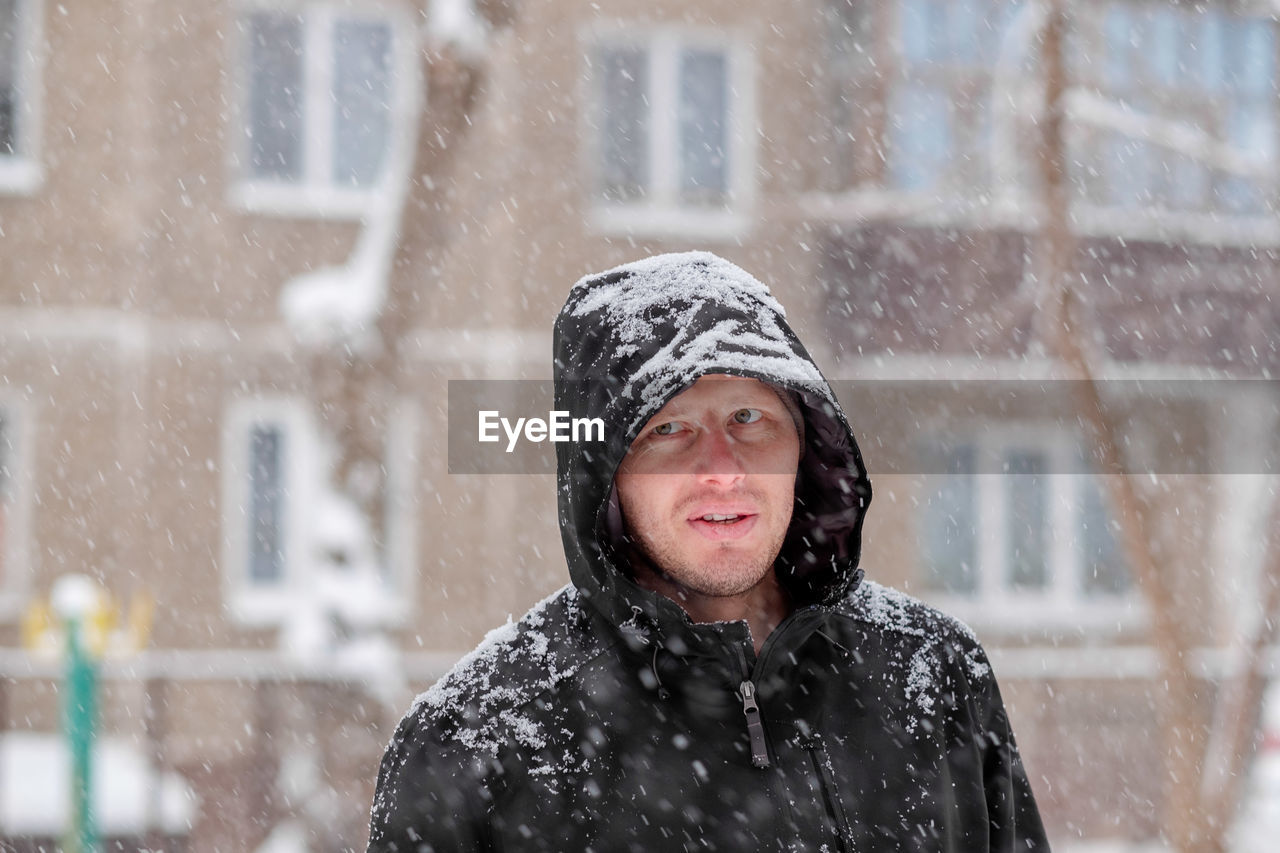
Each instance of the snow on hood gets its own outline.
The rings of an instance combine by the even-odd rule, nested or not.
[[[657,406],[643,405],[627,429],[632,433],[675,392],[690,384],[689,378],[712,372],[738,372],[825,386],[820,373],[808,357],[796,353],[782,328],[786,313],[765,285],[739,268],[708,252],[660,255],[579,280],[566,308],[574,317],[602,323],[615,346],[616,358],[642,357],[625,378],[624,397],[637,389],[644,404],[660,401]],[[654,352],[652,345],[675,314],[688,322],[674,324],[674,336]],[[705,312],[718,317],[709,327],[694,321]],[[659,282],[662,286],[643,286],[640,282]]]
[[[854,437],[830,386],[786,321],[785,311],[763,283],[732,263],[706,251],[655,256],[580,279],[573,287],[554,327],[556,408],[605,421],[605,450],[593,453],[571,443],[557,444],[560,521],[571,576],[579,589],[618,624],[629,617],[636,606],[651,612],[661,607],[655,594],[639,590],[626,576],[606,529],[607,508],[615,471],[643,424],[670,399],[705,374],[728,374],[759,379],[795,393],[806,421],[805,448],[797,483],[797,501],[791,530],[778,560],[778,574],[799,603],[835,603],[857,585],[861,526],[872,491]]]

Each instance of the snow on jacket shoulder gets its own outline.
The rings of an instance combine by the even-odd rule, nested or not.
[[[383,759],[374,808],[369,850],[406,850],[489,849],[489,823],[499,794],[509,785],[513,759],[521,776],[541,777],[554,789],[555,779],[574,763],[546,748],[563,735],[556,727],[554,712],[548,713],[562,687],[572,688],[580,667],[595,660],[604,649],[595,633],[585,629],[588,617],[580,608],[576,590],[568,586],[532,608],[519,622],[495,629],[432,688],[418,697],[400,724]]]
[[[370,853],[460,850],[772,850],[1037,851],[1049,849],[990,665],[972,633],[958,622],[901,593],[865,581],[858,566],[861,527],[872,491],[852,430],[835,396],[764,285],[714,254],[691,253],[653,258],[582,279],[571,291],[555,332],[556,408],[605,421],[606,449],[585,454],[566,443],[557,444],[559,521],[572,584],[498,631],[414,703],[383,758],[371,826]],[[792,522],[774,568],[796,607],[756,653],[745,622],[693,623],[675,603],[632,582],[618,533],[612,478],[640,427],[673,396],[708,372],[758,378],[794,396],[805,423]]]

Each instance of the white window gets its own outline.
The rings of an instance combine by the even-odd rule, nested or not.
[[[13,467],[14,445],[13,426],[9,412],[4,408],[0,408],[0,588],[4,587],[12,569],[10,553],[10,538],[13,525],[13,509],[15,488]]]
[[[287,611],[291,588],[302,580],[293,576],[305,540],[308,496],[314,494],[316,449],[310,419],[301,405],[288,401],[253,401],[236,402],[227,413],[223,443],[223,571],[226,594],[236,616],[247,623],[276,620]]]
[[[389,618],[402,620],[412,611],[415,581],[418,575],[418,504],[420,420],[418,407],[410,398],[402,398],[394,408],[388,426],[384,457],[384,505],[383,534],[381,538],[382,566],[388,594],[387,606]]]
[[[7,617],[19,614],[26,604],[30,578],[27,568],[26,480],[23,467],[22,439],[23,433],[19,406],[0,400],[0,615]]]
[[[1072,620],[1088,609],[1106,613],[1129,607],[1130,580],[1100,479],[1085,471],[1077,444],[1059,432],[1029,429],[1011,432],[997,431],[972,440],[941,444],[929,453],[931,464],[918,514],[921,572],[926,587],[958,612],[978,621],[1040,622],[1061,613]]]
[[[358,519],[347,511],[362,512],[355,505],[330,493],[335,449],[322,437],[305,403],[286,399],[252,399],[233,402],[225,417],[223,441],[223,580],[225,597],[234,618],[247,625],[276,625],[297,614],[305,595],[321,580],[317,573],[346,570],[352,594],[386,596],[379,609],[379,622],[402,620],[411,612],[412,585],[416,574],[416,520],[417,410],[405,402],[394,411],[385,444],[384,485],[378,518]],[[377,569],[378,577],[360,574],[369,565]]]
[[[753,125],[752,74],[748,52],[721,36],[664,31],[595,37],[588,58],[593,146],[590,166],[597,224],[601,229],[730,236],[744,227],[743,215],[751,193],[751,133],[746,130]]]
[[[0,0],[0,192],[28,193],[40,184],[41,172],[36,158],[38,114],[37,107],[37,56],[39,8],[38,0]]]
[[[396,121],[408,121],[411,81],[407,41],[394,16],[317,4],[251,7],[240,18],[241,61],[240,96],[241,133],[234,159],[239,181],[235,193],[240,204],[256,211],[304,215],[359,215],[367,207],[388,163]]]

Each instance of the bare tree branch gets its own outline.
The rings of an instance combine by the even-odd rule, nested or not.
[[[1064,46],[1067,22],[1063,0],[1051,0],[1040,41],[1045,97],[1037,162],[1045,209],[1038,245],[1036,273],[1043,293],[1049,297],[1049,310],[1039,312],[1038,338],[1051,347],[1078,381],[1072,384],[1080,395],[1080,413],[1091,432],[1107,491],[1121,530],[1122,548],[1150,610],[1152,639],[1155,644],[1167,701],[1162,705],[1166,774],[1170,784],[1162,822],[1175,849],[1189,853],[1205,848],[1205,815],[1200,811],[1199,784],[1202,722],[1194,678],[1190,668],[1191,647],[1178,617],[1171,585],[1155,560],[1144,507],[1125,472],[1115,426],[1102,399],[1078,325],[1075,294],[1069,282],[1075,247],[1070,221],[1070,190],[1066,152],[1067,86]]]

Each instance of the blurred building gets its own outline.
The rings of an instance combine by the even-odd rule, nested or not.
[[[552,477],[450,474],[447,450],[449,379],[549,379],[551,322],[580,275],[655,252],[707,247],[768,281],[846,401],[876,483],[863,560],[869,576],[932,600],[972,624],[991,652],[1052,837],[1058,844],[1144,841],[1156,836],[1162,747],[1150,722],[1160,700],[1147,608],[1117,547],[1115,526],[1045,340],[1032,266],[1044,207],[1037,173],[1039,4],[998,0],[702,0],[640,4],[609,0],[82,2],[0,0],[0,726],[12,734],[51,734],[59,728],[58,659],[23,646],[22,619],[64,573],[89,573],[122,602],[144,594],[157,602],[148,649],[106,659],[101,728],[160,778],[193,791],[192,826],[180,834],[157,805],[117,839],[125,848],[360,850],[380,751],[409,701],[490,629],[564,583]],[[1067,132],[1076,278],[1100,372],[1120,403],[1137,467],[1145,466],[1161,554],[1205,660],[1206,696],[1254,586],[1268,500],[1256,473],[1275,427],[1241,379],[1272,377],[1277,353],[1276,22],[1253,3],[1073,2]],[[0,847],[49,843],[0,811]],[[7,763],[0,794],[24,786],[22,764]],[[1036,392],[1006,407],[1009,388]]]

